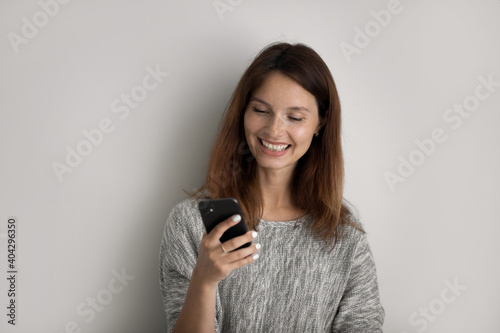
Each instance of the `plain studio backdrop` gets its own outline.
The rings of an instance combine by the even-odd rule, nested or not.
[[[0,296],[0,332],[45,333],[78,332],[164,332],[166,327],[158,282],[158,250],[165,221],[171,208],[204,181],[208,157],[222,114],[238,80],[257,52],[272,41],[302,42],[317,50],[332,71],[343,106],[343,139],[346,162],[345,197],[356,206],[367,232],[377,266],[381,299],[386,312],[384,332],[409,332],[499,333],[500,229],[500,43],[500,0],[421,0],[319,1],[207,0],[175,1],[4,0],[0,2]]]

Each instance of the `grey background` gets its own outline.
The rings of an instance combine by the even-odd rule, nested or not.
[[[210,150],[222,112],[241,74],[259,50],[273,41],[303,42],[314,48],[329,65],[337,84],[343,108],[343,134],[346,162],[346,197],[355,204],[364,223],[377,265],[382,302],[386,310],[385,332],[498,332],[499,255],[500,143],[500,87],[496,87],[455,130],[443,117],[448,109],[474,95],[480,76],[500,82],[499,1],[495,0],[401,0],[389,23],[378,27],[371,11],[387,10],[390,1],[302,1],[222,0],[230,9],[219,16],[212,1],[69,1],[44,18],[39,1],[0,1],[0,97],[0,295],[2,332],[65,332],[65,326],[73,321],[81,332],[163,332],[165,327],[157,274],[158,249],[165,220],[172,206],[186,196],[181,189],[193,190],[202,184]],[[6,324],[6,228],[8,216],[18,217],[18,311],[16,327]],[[65,163],[67,145],[74,150],[85,137],[81,131],[94,129],[107,117],[115,128],[69,173],[59,181],[52,167],[53,162]],[[418,148],[415,141],[430,138],[434,128],[441,128],[447,138],[417,165],[413,173],[391,189],[384,175],[388,172],[397,173],[400,155],[406,159]],[[123,121],[111,108],[113,101],[141,86],[148,67],[169,73]],[[340,46],[355,45],[356,34],[367,27],[373,29],[366,46],[347,58]],[[90,319],[77,313],[78,307],[99,296],[108,303]],[[34,16],[42,26],[16,48],[11,41],[13,34],[23,37],[24,18],[33,24]],[[112,271],[135,277],[117,293],[109,294],[109,284],[119,285]],[[463,287],[454,293],[447,284],[455,282]]]

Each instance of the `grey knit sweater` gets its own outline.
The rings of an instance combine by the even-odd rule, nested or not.
[[[279,222],[261,220],[258,229],[259,234],[256,241],[263,245],[255,262],[236,270],[219,283],[216,298],[216,315],[215,322],[216,332],[332,332],[373,333],[382,332],[384,310],[380,302],[374,260],[365,234],[351,227],[346,228],[344,236],[330,253],[324,242],[316,239],[309,231],[310,215],[306,216],[295,221]],[[195,198],[182,201],[173,208],[168,218],[164,232],[160,252],[160,284],[168,325],[168,333],[172,331],[185,299],[192,271],[195,265],[204,228]]]

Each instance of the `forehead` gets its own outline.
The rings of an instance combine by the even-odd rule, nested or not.
[[[258,99],[277,107],[305,107],[312,111],[312,110],[317,109],[315,97],[311,93],[306,90],[299,84],[291,78],[280,72],[275,71],[268,74],[264,79],[262,83],[258,88],[254,90],[251,96],[254,100]]]

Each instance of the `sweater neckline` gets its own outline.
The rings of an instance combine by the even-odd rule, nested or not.
[[[308,219],[309,215],[310,214],[308,214],[303,215],[303,216],[293,220],[284,221],[268,220],[260,219],[260,223],[267,223],[279,226],[279,225],[286,226],[294,225],[303,223],[304,222]]]

